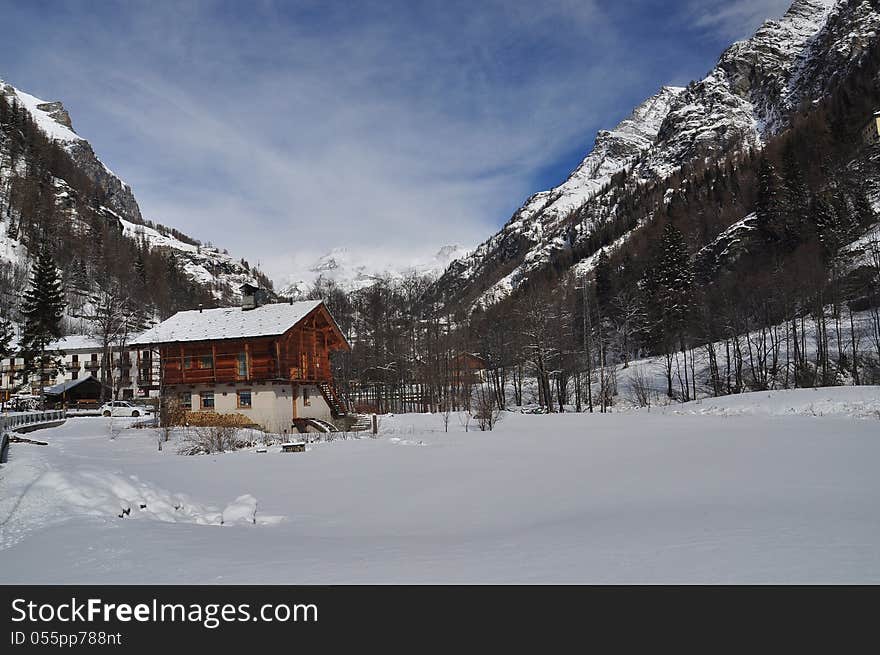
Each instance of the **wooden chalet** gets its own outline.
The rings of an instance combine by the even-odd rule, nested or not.
[[[339,419],[347,411],[334,386],[330,360],[331,352],[350,349],[347,342],[322,300],[261,304],[258,288],[246,284],[242,289],[243,302],[240,307],[181,311],[137,338],[134,346],[148,346],[158,352],[160,385],[162,396],[175,398],[185,410],[243,414],[271,431],[286,432],[300,419]]]

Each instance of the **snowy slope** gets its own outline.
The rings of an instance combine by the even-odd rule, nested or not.
[[[703,79],[683,89],[666,87],[639,107],[612,131],[599,133],[594,148],[561,186],[533,195],[500,230],[467,257],[453,262],[431,291],[442,302],[463,302],[478,305],[496,301],[558,256],[586,242],[595,229],[618,215],[612,192],[650,180],[661,181],[694,158],[723,154],[750,146],[760,147],[765,139],[785,129],[793,109],[822,97],[827,89],[858,60],[867,42],[880,32],[880,14],[870,3],[844,0],[796,0],[782,18],[765,22],[750,39],[735,43],[721,55],[715,67]],[[626,175],[612,182],[612,174],[626,170]],[[637,223],[647,217],[635,216]]]
[[[302,454],[244,451],[213,456],[180,456],[172,440],[159,452],[153,430],[127,430],[112,439],[108,418],[78,418],[39,434],[48,447],[15,444],[0,476],[0,547],[3,583],[415,583],[601,582],[880,583],[880,524],[877,419],[786,414],[764,407],[806,407],[816,391],[800,390],[768,399],[761,393],[735,398],[741,407],[755,406],[755,415],[727,416],[635,414],[506,415],[493,433],[465,433],[455,417],[445,434],[440,414],[381,417],[380,438],[318,443]],[[846,404],[851,393],[880,395],[877,387],[835,389],[838,407]]]
[[[27,109],[42,131],[53,140],[68,143],[74,143],[83,139],[73,131],[69,116],[61,103],[55,102],[47,102],[4,83],[0,78],[0,89],[7,98],[14,98]]]
[[[528,200],[509,225],[516,229],[524,229],[532,223],[536,215],[541,214],[543,222],[562,216],[579,207],[594,196],[609,182],[614,174],[620,171],[653,145],[663,122],[666,118],[674,101],[685,89],[678,87],[666,86],[660,92],[640,105],[611,131],[598,132],[593,149],[570,175],[564,183],[550,190],[537,193]]]
[[[171,234],[146,225],[136,224],[120,218],[124,233],[131,238],[147,243],[151,249],[157,249],[172,252],[179,256],[184,271],[195,281],[209,288],[218,300],[226,299],[244,283],[254,283],[254,279],[249,269],[227,252],[213,246],[195,245],[182,241]]]
[[[665,407],[662,411],[667,414],[712,416],[807,416],[833,418],[838,417],[860,418],[874,421],[880,419],[880,388],[872,386],[833,387],[793,390],[775,390],[704,399]]]

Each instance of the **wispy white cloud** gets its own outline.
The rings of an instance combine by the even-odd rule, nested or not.
[[[749,37],[766,19],[781,17],[791,4],[793,0],[694,0],[689,3],[689,10],[694,19],[694,26],[708,30],[726,39],[734,40]]]
[[[650,66],[663,57],[677,61],[675,39],[662,40],[649,51],[598,1],[552,0],[538,3],[464,2],[288,3],[263,0],[249,4],[205,2],[58,6],[42,17],[14,2],[3,14],[27,38],[16,44],[18,86],[65,100],[78,130],[134,189],[146,217],[176,227],[258,263],[278,279],[338,245],[364,250],[384,258],[428,254],[448,242],[475,243],[489,235],[534,188],[540,171],[567,153],[585,151],[598,127],[610,127],[634,103],[668,80]],[[696,19],[707,29],[726,29],[774,3],[742,1],[722,19],[698,11]]]

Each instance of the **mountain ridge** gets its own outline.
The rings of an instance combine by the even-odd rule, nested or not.
[[[68,212],[71,220],[85,221],[77,210],[77,203],[88,203],[125,237],[137,242],[139,246],[172,256],[193,283],[203,288],[218,302],[228,302],[235,296],[238,286],[245,282],[254,282],[258,277],[263,286],[272,284],[258,271],[254,270],[243,260],[238,260],[218,248],[203,244],[179,231],[145,219],[130,185],[119,177],[98,157],[89,141],[76,132],[70,115],[62,102],[43,100],[0,79],[0,99],[10,107],[16,104],[25,109],[40,131],[67,154],[78,172],[87,177],[96,188],[94,199],[79,198],[77,202],[71,201],[78,194],[70,185],[56,177],[53,183],[58,189],[56,196],[56,209]],[[26,270],[30,256],[28,246],[21,238],[18,228],[13,229],[12,215],[6,215],[10,222],[0,244],[0,259]],[[5,160],[9,165],[0,166],[0,197],[10,213],[13,179],[23,173],[22,166],[26,159],[16,162],[10,152],[3,153],[4,142],[0,140],[0,165]]]
[[[279,288],[281,296],[300,297],[306,296],[319,279],[330,282],[346,292],[358,291],[383,278],[398,279],[411,274],[436,278],[448,267],[450,261],[467,253],[468,249],[459,244],[446,244],[431,256],[404,262],[378,263],[372,258],[360,254],[356,248],[340,247],[334,248],[317,259],[301,271],[289,274]]]
[[[880,15],[873,3],[842,0],[796,0],[781,18],[765,21],[750,38],[733,43],[719,57],[717,63],[704,78],[681,89],[666,87],[638,106],[615,130],[599,132],[593,148],[560,186],[530,196],[501,229],[478,246],[468,257],[453,261],[429,292],[433,300],[447,306],[461,302],[471,309],[488,306],[504,298],[563,255],[580,248],[620,212],[616,196],[619,190],[669,178],[684,164],[702,158],[717,157],[748,148],[760,148],[765,140],[785,130],[797,108],[821,98],[827,89],[851,67],[880,28]],[[610,167],[590,169],[586,162],[603,157],[604,141],[629,120],[639,121],[639,108],[656,101],[658,110],[642,121],[642,132],[646,139],[635,152],[623,150],[625,156],[610,161]],[[648,216],[634,216],[636,225]]]

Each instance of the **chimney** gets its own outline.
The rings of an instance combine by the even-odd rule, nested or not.
[[[240,286],[241,300],[241,307],[243,311],[251,310],[257,308],[262,300],[263,292],[259,287],[249,283],[246,283]]]

